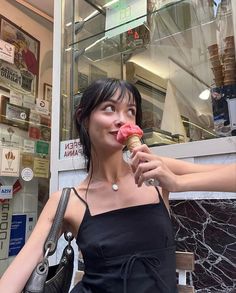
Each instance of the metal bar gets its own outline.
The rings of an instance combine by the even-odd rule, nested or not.
[[[37,14],[42,17],[53,23],[53,17],[52,17],[41,10],[30,4],[23,0],[16,0],[16,2],[17,2],[26,8]]]
[[[85,2],[87,2],[89,4],[103,15],[106,15],[106,11],[105,10],[102,6],[97,3],[95,2],[97,1],[89,0],[85,0]]]

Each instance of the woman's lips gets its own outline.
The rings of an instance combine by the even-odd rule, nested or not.
[[[111,131],[110,134],[114,136],[116,139],[118,131]]]

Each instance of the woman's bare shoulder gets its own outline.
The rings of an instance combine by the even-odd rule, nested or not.
[[[85,192],[86,192],[83,186],[84,185],[80,185],[71,190],[70,196],[64,219],[65,229],[70,230],[73,234],[75,238],[77,234],[85,213],[86,208],[85,201]],[[53,196],[58,197],[57,193]],[[60,193],[59,196],[60,198]]]

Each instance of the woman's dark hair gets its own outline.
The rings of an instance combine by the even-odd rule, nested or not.
[[[136,124],[141,127],[142,117],[141,100],[141,96],[138,90],[135,86],[128,82],[123,80],[119,80],[114,78],[106,78],[97,80],[90,84],[83,94],[80,102],[75,111],[75,122],[78,132],[84,155],[86,159],[87,163],[86,162],[87,171],[89,171],[91,156],[91,143],[88,132],[86,128],[86,123],[88,122],[91,112],[99,105],[103,102],[111,99],[118,90],[120,90],[119,100],[123,99],[126,93],[128,93],[130,99],[134,99],[136,106]]]

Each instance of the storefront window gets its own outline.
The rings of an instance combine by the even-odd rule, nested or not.
[[[21,27],[14,23],[14,18],[9,19],[0,14],[0,27],[1,31],[0,44],[0,154],[0,247],[0,277],[8,265],[8,258],[16,256],[28,238],[34,227],[39,215],[49,196],[49,180],[50,174],[49,170],[50,152],[51,128],[51,96],[52,87],[50,84],[42,83],[44,72],[40,72],[40,48],[41,42]],[[39,23],[38,24],[39,36],[41,32]],[[49,52],[51,45],[47,44]],[[39,88],[42,88],[40,95]],[[15,13],[15,9],[11,16]],[[47,68],[49,71],[49,64]]]
[[[73,139],[77,136],[71,119],[74,109],[87,85],[97,78],[104,77],[113,77],[126,79],[135,84],[141,92],[143,100],[143,119],[144,141],[151,146],[171,144],[235,135],[236,128],[235,121],[236,80],[235,76],[236,69],[231,1],[172,1],[144,0],[111,1],[99,0],[93,5],[88,1],[76,0],[70,9],[64,9],[67,13],[63,31],[65,43],[63,55],[68,60],[64,64],[63,75],[65,80],[69,81],[62,89],[62,122],[61,141]],[[71,1],[66,1],[65,5],[72,5]]]

